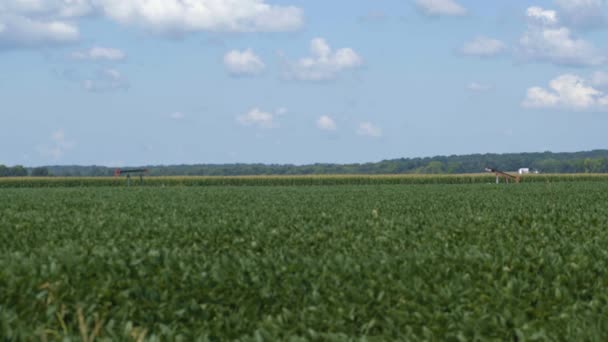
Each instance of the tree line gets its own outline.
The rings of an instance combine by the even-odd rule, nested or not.
[[[586,152],[562,153],[543,152],[537,153],[483,154],[440,156],[421,158],[405,158],[386,160],[374,163],[289,165],[269,164],[205,164],[193,165],[145,166],[151,176],[230,176],[253,175],[307,175],[330,174],[443,174],[476,173],[484,172],[485,168],[489,167],[512,172],[522,168],[527,168],[544,173],[608,173],[608,150],[595,150]],[[0,177],[21,176],[69,176],[91,177],[113,176],[114,168],[99,166],[50,166],[31,168],[20,166],[8,167],[0,164]]]
[[[0,164],[0,177],[16,177],[39,176],[49,176],[50,174],[48,168],[45,167],[27,168],[21,165],[17,165],[12,167],[10,167]]]
[[[5,165],[0,164],[0,177],[25,177],[29,176],[38,177],[50,176],[49,168],[43,167],[27,168],[21,165],[18,165],[10,167]]]

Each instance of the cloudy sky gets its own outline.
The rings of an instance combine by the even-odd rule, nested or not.
[[[0,0],[0,164],[14,165],[83,164],[117,165],[256,162],[272,163],[359,162],[392,158],[494,152],[573,151],[608,147],[608,0],[331,0]]]

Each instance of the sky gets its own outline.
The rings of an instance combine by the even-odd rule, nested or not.
[[[556,151],[565,152],[607,148],[608,105],[608,0],[203,0],[0,0],[0,164],[33,166],[46,165],[101,165],[110,166],[168,164],[267,163],[290,164],[370,162],[387,159],[459,154]]]

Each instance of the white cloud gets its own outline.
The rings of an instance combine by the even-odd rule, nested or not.
[[[268,4],[263,0],[125,0],[96,0],[105,15],[123,24],[135,25],[154,32],[165,33],[184,33],[202,31],[242,32],[277,32],[298,30],[303,24],[303,13],[301,9],[293,6],[276,6]]]
[[[242,51],[234,50],[227,53],[224,57],[224,64],[227,70],[231,75],[238,76],[251,76],[261,74],[265,68],[265,65],[259,56],[258,56],[250,49]]]
[[[64,130],[60,129],[52,133],[49,145],[41,146],[37,149],[42,156],[57,160],[63,157],[66,152],[74,148],[75,143],[66,139]]]
[[[294,31],[302,27],[304,20],[302,9],[292,6],[269,5],[265,0],[0,0],[0,47],[28,47],[49,46],[76,41],[80,38],[78,26],[73,21],[78,18],[95,15],[104,16],[122,24],[136,26],[155,33],[170,35],[177,35],[195,32],[276,32]]]
[[[464,45],[461,50],[463,54],[467,55],[483,57],[489,57],[498,55],[506,50],[506,46],[503,42],[499,40],[481,36],[474,40],[465,44]]]
[[[94,13],[94,0],[2,0],[2,4],[0,4],[0,12],[6,12],[29,17],[48,18],[61,18],[65,19],[81,17]]]
[[[462,6],[453,0],[416,0],[415,3],[420,10],[425,14],[431,16],[461,16],[467,14],[467,10]]]
[[[177,112],[177,111],[170,114],[170,118],[174,120],[182,120],[186,117],[185,116],[182,112]]]
[[[600,88],[604,88],[608,87],[608,72],[599,71],[597,72],[596,72],[592,75],[591,80],[592,85]]]
[[[80,39],[80,34],[78,26],[68,19],[76,18],[90,14],[93,8],[91,0],[0,0],[0,48],[26,48],[47,47],[74,43]]]
[[[380,137],[384,134],[383,133],[382,129],[375,125],[369,122],[361,122],[357,130],[357,134],[362,135],[360,136],[376,137]]]
[[[245,126],[255,126],[266,129],[279,127],[275,120],[275,114],[268,112],[263,111],[258,108],[254,108],[247,113],[243,115],[237,117],[237,122]]]
[[[313,56],[301,59],[292,63],[288,63],[288,69],[285,74],[286,78],[304,81],[325,81],[335,79],[339,73],[344,71],[358,68],[363,65],[363,59],[351,48],[343,48],[333,51],[327,42],[322,37],[311,40],[310,49]]]
[[[526,58],[534,60],[550,62],[557,65],[588,66],[600,65],[606,62],[606,58],[602,56],[592,44],[584,40],[572,38],[570,30],[564,27],[554,29],[542,28],[540,29],[534,28],[525,33],[520,40],[521,51]]]
[[[475,92],[483,92],[488,91],[493,89],[493,87],[492,85],[482,84],[475,82],[471,82],[467,87],[468,90]]]
[[[555,2],[560,9],[560,11],[563,15],[564,21],[569,25],[586,29],[596,28],[605,26],[608,22],[605,14],[606,4],[607,4],[606,0],[556,0]]]
[[[549,84],[549,89],[545,89],[540,87],[533,87],[528,89],[526,98],[522,104],[525,108],[543,108],[566,109],[583,111],[584,110],[608,110],[608,97],[602,92],[587,84],[585,80],[578,76],[570,74],[564,74],[552,80]]]
[[[82,83],[82,88],[87,91],[92,92],[105,92],[119,90],[127,90],[130,86],[128,79],[121,73],[117,70],[108,68],[100,70],[95,78],[86,79]]]
[[[536,6],[531,6],[526,11],[526,16],[530,22],[543,25],[554,25],[558,24],[559,20],[558,19],[557,12],[553,10],[546,10],[540,7]]]
[[[26,17],[11,15],[3,15],[0,11],[0,48],[32,48],[46,46],[63,45],[73,43],[79,40],[80,34],[78,27],[72,24],[66,22],[54,20],[45,20],[31,19]]]
[[[322,130],[331,131],[337,130],[337,126],[335,122],[331,117],[327,116],[321,116],[317,121],[317,127]]]
[[[555,107],[559,102],[559,96],[544,89],[540,87],[533,87],[528,89],[526,98],[523,103],[523,106],[528,108]]]
[[[96,46],[84,51],[77,51],[72,53],[72,58],[82,60],[96,60],[117,61],[121,61],[126,59],[127,55],[122,51],[118,49],[112,48],[108,48]]]
[[[552,63],[557,65],[578,66],[589,66],[600,65],[606,62],[606,58],[600,54],[592,44],[584,40],[573,37],[571,31],[567,27],[559,26],[559,22],[557,17],[553,11],[546,11],[539,7],[530,7],[527,12],[527,16],[532,19],[529,24],[528,29],[521,38],[519,44],[519,54],[525,59]]]

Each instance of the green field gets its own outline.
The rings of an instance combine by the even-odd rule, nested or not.
[[[61,183],[40,188],[17,188],[18,181],[0,190],[0,334],[4,340],[55,340],[67,337],[76,340],[237,340],[250,341],[443,340],[608,340],[608,183],[600,176],[583,182],[527,182],[514,186],[486,184],[372,185],[241,187],[213,186],[61,187]],[[477,183],[492,182],[492,177]]]

